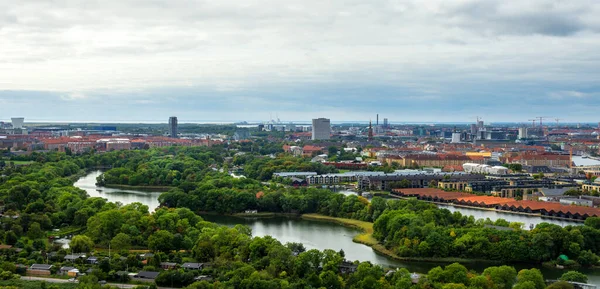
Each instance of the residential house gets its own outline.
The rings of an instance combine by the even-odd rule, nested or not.
[[[43,264],[32,264],[27,270],[27,274],[30,275],[51,275],[51,268],[53,268],[53,265]]]
[[[136,275],[135,274],[133,279],[139,281],[149,282],[153,282],[159,274],[159,272],[149,271],[140,271]]]
[[[177,265],[177,263],[169,262],[161,262],[160,265],[162,269],[167,270],[175,269]]]
[[[183,269],[190,270],[199,270],[203,269],[203,263],[184,263],[182,266]]]

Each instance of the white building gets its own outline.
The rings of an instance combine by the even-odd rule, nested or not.
[[[312,140],[326,140],[330,139],[331,131],[330,119],[323,118],[319,118],[317,119],[313,119],[312,122]]]
[[[24,124],[24,118],[22,117],[13,117],[15,118],[11,118],[13,129],[22,129]]]
[[[460,143],[461,139],[461,133],[455,132],[453,133],[452,134],[451,142],[454,143]]]
[[[527,128],[525,127],[521,127],[523,128],[519,128],[518,133],[518,138],[521,139],[526,139],[528,136],[527,132]]]

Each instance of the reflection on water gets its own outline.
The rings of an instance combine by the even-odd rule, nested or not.
[[[400,262],[375,253],[370,247],[352,241],[353,237],[361,232],[354,229],[331,223],[295,218],[276,217],[274,218],[240,218],[228,216],[208,215],[201,215],[205,220],[222,225],[233,226],[237,224],[241,224],[249,226],[252,230],[253,236],[271,236],[284,244],[288,242],[293,242],[302,243],[308,249],[316,249],[320,250],[331,249],[336,251],[343,250],[347,259],[352,260],[369,261],[375,264],[379,264],[396,268],[404,267],[413,272],[426,272],[432,268],[441,264],[434,263],[412,262]]]
[[[75,186],[86,191],[90,197],[99,197],[107,199],[111,202],[119,202],[125,205],[137,202],[147,205],[150,211],[154,211],[159,205],[158,197],[160,196],[161,192],[145,192],[133,190],[116,189],[96,186],[96,178],[103,173],[100,171],[94,171],[78,180],[74,185]]]
[[[484,219],[488,218],[493,221],[495,221],[499,219],[503,219],[509,222],[519,222],[524,224],[523,229],[529,230],[532,224],[534,228],[538,224],[545,222],[555,224],[563,227],[570,225],[576,226],[577,225],[581,225],[584,223],[578,222],[565,220],[561,220],[524,215],[511,213],[501,212],[493,210],[488,210],[474,209],[461,207],[457,207],[450,205],[438,205],[439,208],[447,209],[452,212],[458,211],[463,215],[472,216],[476,219]]]

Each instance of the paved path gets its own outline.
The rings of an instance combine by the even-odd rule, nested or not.
[[[71,283],[66,279],[49,278],[43,277],[23,276],[21,278],[22,280],[35,281],[45,281],[49,283]],[[140,285],[125,284],[111,283],[107,283],[108,285],[126,289],[134,288]],[[158,287],[158,288],[165,289],[176,289],[174,288],[162,287]]]

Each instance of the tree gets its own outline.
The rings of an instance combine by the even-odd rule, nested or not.
[[[148,248],[153,251],[157,251],[168,252],[173,249],[173,245],[174,235],[168,231],[164,230],[158,230],[148,238]]]
[[[517,276],[517,273],[514,267],[508,266],[501,266],[497,267],[489,267],[484,270],[483,275],[488,276],[491,280],[498,288],[505,289],[510,289],[512,288]]]
[[[485,276],[481,275],[480,276],[476,276],[470,279],[469,284],[469,288],[475,288],[484,289],[493,288],[494,283]],[[501,288],[503,287],[499,287],[496,283],[497,288]]]
[[[333,272],[331,271],[324,271],[319,276],[322,281],[321,285],[326,288],[330,289],[334,289],[343,288],[343,283],[342,278]]]
[[[119,250],[128,250],[131,246],[131,237],[127,234],[122,233],[118,233],[111,241],[111,245],[112,249]]]
[[[35,239],[42,238],[44,235],[44,233],[41,228],[39,223],[35,222],[34,222],[30,224],[27,234],[30,239]]]
[[[334,146],[330,146],[329,148],[328,146],[328,153],[330,157],[331,157],[337,154],[339,150],[338,149],[338,148]]]
[[[431,282],[438,283],[445,283],[445,280],[444,271],[440,266],[436,266],[438,267],[433,268],[427,273],[427,277]]]
[[[564,281],[569,281],[583,283],[587,283],[588,281],[588,279],[586,275],[581,273],[577,271],[569,271],[565,273],[558,279]]]
[[[5,243],[9,245],[13,245],[17,243],[18,239],[18,237],[15,233],[14,231],[10,230],[5,233],[4,239]]]
[[[446,282],[451,283],[464,284],[468,284],[468,275],[467,277],[468,270],[462,265],[458,263],[452,263],[454,264],[447,265],[444,269],[444,273],[445,278],[444,278]]]
[[[589,217],[585,220],[584,224],[587,226],[589,226],[596,229],[600,229],[600,217]]]
[[[536,286],[536,284],[532,281],[527,281],[523,282],[520,282],[516,284],[513,288],[514,289],[536,289],[540,288]]]
[[[91,251],[94,247],[94,243],[92,239],[87,236],[83,235],[77,235],[72,238],[72,239],[69,245],[73,252],[83,253],[87,253]]]
[[[580,265],[585,267],[594,266],[598,264],[600,258],[590,250],[583,250],[585,251],[581,251],[577,260],[577,261]]]
[[[467,287],[463,284],[452,283],[448,283],[443,285],[442,289],[466,289]]]
[[[544,279],[542,274],[539,269],[532,268],[534,269],[524,269],[520,271],[519,272],[517,276],[517,285],[521,284],[521,286],[530,286],[528,285],[522,284],[523,283],[532,282],[534,286],[535,289],[543,289],[546,287]],[[529,287],[520,287],[520,289],[524,289]],[[516,286],[513,288],[517,288]]]

